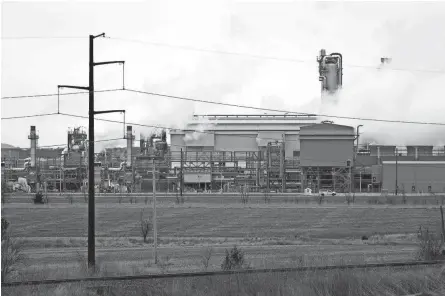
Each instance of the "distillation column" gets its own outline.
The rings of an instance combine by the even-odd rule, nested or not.
[[[334,95],[342,86],[343,69],[342,66],[342,55],[339,53],[333,53],[329,55],[326,55],[326,50],[321,48],[319,57],[317,57],[317,61],[319,65],[319,81],[321,82],[321,86],[322,98],[326,95]]]

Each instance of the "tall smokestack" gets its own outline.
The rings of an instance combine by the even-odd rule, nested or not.
[[[140,153],[141,155],[145,155],[145,141],[141,133],[140,138]]]
[[[30,154],[31,160],[30,166],[34,168],[35,166],[36,168],[36,157],[37,141],[39,137],[36,133],[36,129],[35,126],[31,126],[30,129],[30,134],[27,138],[31,140]]]
[[[127,132],[126,136],[127,142],[127,166],[131,166],[132,164],[132,152],[133,140],[134,138],[132,132],[132,126],[127,126]]]

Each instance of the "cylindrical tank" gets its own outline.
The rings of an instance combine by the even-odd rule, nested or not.
[[[331,92],[335,92],[338,88],[338,79],[337,64],[335,63],[327,63],[326,66],[326,83],[327,91]]]

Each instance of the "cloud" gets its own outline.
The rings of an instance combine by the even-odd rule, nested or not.
[[[323,112],[346,116],[384,118],[419,121],[443,121],[443,75],[362,68],[353,65],[378,66],[380,56],[392,57],[391,68],[428,69],[445,69],[444,3],[306,3],[286,3],[274,4],[243,2],[207,1],[154,1],[149,3],[101,5],[77,4],[24,4],[4,5],[4,34],[9,36],[18,35],[87,35],[92,31],[105,32],[110,36],[243,53],[296,59],[301,62],[268,60],[244,56],[217,54],[106,39],[98,41],[95,50],[95,57],[98,61],[125,60],[127,88],[213,101],[303,112]],[[2,56],[3,62],[2,95],[55,92],[57,84],[83,85],[87,83],[88,47],[87,40],[66,40],[4,41]],[[127,122],[182,128],[194,113],[258,113],[259,111],[176,100],[127,92],[96,94],[96,110],[125,109]],[[28,145],[27,133],[31,124],[36,125],[40,132],[40,145],[47,145],[65,142],[67,126],[87,125],[87,121],[58,116],[54,117],[2,122],[2,141],[24,147]],[[337,107],[321,108],[320,91],[315,57],[321,48],[342,53],[345,59],[344,83]],[[362,139],[375,138],[383,142],[408,143],[414,141],[439,142],[444,132],[440,127],[364,122]],[[53,112],[57,107],[57,101],[53,98],[38,100],[2,101],[2,116]],[[96,89],[116,88],[121,85],[120,67],[108,66],[96,70]],[[87,115],[88,101],[87,96],[71,96],[61,100],[61,108],[66,112]],[[97,138],[119,137],[123,129],[122,125],[97,121]],[[150,132],[154,128],[134,126],[135,134]],[[337,123],[353,125],[359,122],[347,120],[333,120]],[[123,120],[122,115],[105,115],[106,119]]]

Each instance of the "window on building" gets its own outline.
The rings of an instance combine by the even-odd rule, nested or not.
[[[300,157],[300,151],[293,151],[293,157]]]

